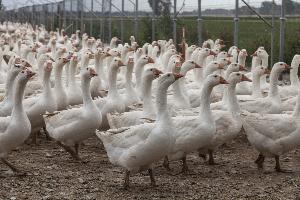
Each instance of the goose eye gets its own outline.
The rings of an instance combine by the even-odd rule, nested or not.
[[[87,68],[86,68],[87,70],[89,69]]]
[[[282,63],[279,65],[284,65]]]
[[[24,71],[20,72],[23,73],[24,73]]]
[[[215,75],[213,76],[216,78],[219,76]]]
[[[153,71],[153,69],[150,69],[150,71]]]
[[[263,69],[263,67],[260,68]]]
[[[168,74],[168,77],[170,77],[170,74]]]
[[[241,74],[236,74],[238,76]]]

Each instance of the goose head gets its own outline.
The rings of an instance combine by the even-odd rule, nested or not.
[[[53,62],[51,60],[47,60],[44,64],[43,66],[44,68],[44,72],[50,74],[51,74],[51,72],[53,68]]]
[[[241,82],[244,81],[252,82],[253,81],[246,76],[240,72],[234,72],[230,74],[228,79],[227,80],[228,83],[231,84],[236,84]]]
[[[157,78],[162,74],[164,73],[156,68],[149,68],[147,69],[143,72],[143,79],[148,79],[153,80]]]
[[[224,69],[224,65],[217,61],[213,61],[211,62],[206,66],[207,70],[214,71],[218,70],[219,69]]]
[[[59,57],[55,63],[56,65],[56,67],[62,67],[67,63],[71,60],[70,59],[63,57]]]
[[[161,87],[165,89],[166,89],[177,80],[180,78],[184,77],[183,76],[182,74],[174,73],[167,73],[158,78],[158,83],[159,87]]]
[[[16,76],[18,74],[20,74],[18,73],[25,69],[26,68],[19,63],[16,64],[15,63],[11,69],[10,73]]]
[[[220,84],[228,84],[228,83],[222,76],[215,74],[210,74],[210,76],[209,74],[205,80],[205,82],[209,85],[213,87]]]
[[[79,61],[78,55],[77,54],[73,54],[71,58],[70,59],[70,63],[74,64],[74,66],[78,66],[77,65]]]
[[[200,54],[205,55],[203,56],[216,55],[216,53],[210,49],[208,48],[204,48],[200,50]]]
[[[278,62],[274,64],[272,69],[271,72],[272,73],[280,73],[284,71],[285,70],[291,69],[291,67],[287,64],[283,62]]]
[[[143,65],[150,63],[154,63],[154,60],[150,57],[146,55],[141,56],[138,60],[138,62],[141,66],[145,66]]]
[[[102,59],[100,58],[105,59],[103,58],[107,57],[111,55],[109,53],[102,50],[102,48],[97,48],[94,55],[95,57],[95,59]]]
[[[110,55],[114,57],[119,56],[120,58],[121,54],[120,53],[117,49],[113,48],[115,49],[110,49],[108,52]]]
[[[228,68],[227,70],[230,72],[247,71],[247,70],[244,66],[237,63],[231,63]]]
[[[85,67],[81,69],[80,74],[82,78],[90,79],[96,76],[97,76],[97,74],[95,70],[93,68],[89,67]]]
[[[18,76],[18,80],[23,84],[26,84],[28,80],[30,80],[36,73],[31,70],[32,69],[26,68],[24,69],[20,72]]]
[[[266,68],[268,67],[263,66],[260,66],[256,67],[253,71],[253,77],[259,77],[265,74],[270,74],[270,70],[268,69]]]
[[[110,68],[112,69],[116,69],[115,70],[119,68],[119,67],[126,66],[124,64],[119,57],[116,57],[112,60]]]
[[[195,62],[196,61],[190,60],[186,60],[182,65],[181,67],[180,74],[185,75],[186,75],[187,72],[193,69],[197,68],[201,68],[202,67]]]
[[[299,54],[295,54],[297,55],[294,55],[292,62],[291,66],[292,65],[296,67],[299,67],[300,61],[300,55]]]
[[[32,52],[36,52],[36,47],[32,46],[34,45],[30,45],[28,46],[23,50],[27,53]]]
[[[137,48],[137,49],[135,53],[138,58],[143,54],[143,52],[142,48]]]
[[[246,58],[248,56],[247,51],[246,49],[242,49],[239,53],[239,57]]]

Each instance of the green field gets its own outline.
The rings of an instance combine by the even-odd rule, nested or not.
[[[264,46],[270,53],[270,43],[271,35],[270,28],[257,18],[249,17],[245,18],[240,18],[239,29],[239,48],[246,48],[250,54],[259,46]],[[203,21],[203,39],[213,38],[212,39],[221,38],[226,41],[227,48],[233,44],[233,18],[205,17]],[[286,26],[285,59],[286,63],[290,63],[292,58],[296,53],[300,53],[300,18],[288,18]],[[177,31],[178,33],[178,41],[181,41],[181,27],[186,27],[186,39],[189,44],[197,44],[197,22],[196,17],[182,17],[178,19]],[[139,32],[138,41],[142,43],[151,41],[151,18],[145,17],[139,19]],[[156,38],[165,39],[172,37],[172,23],[165,19],[158,19],[156,22]],[[84,22],[85,26],[85,30],[88,34],[92,30],[92,35],[96,37],[100,37],[100,19],[94,19],[92,29],[90,29],[91,20],[87,20]],[[132,19],[128,19],[124,21],[124,41],[128,42],[130,35],[133,35],[134,31],[134,23]],[[275,21],[275,32],[274,55],[274,61],[278,61],[279,49],[279,18],[277,17]],[[120,37],[120,18],[113,18],[112,25],[112,35]],[[108,32],[108,24],[106,21],[104,30],[107,40]],[[76,23],[69,20],[68,23]],[[74,30],[69,29],[70,32]]]

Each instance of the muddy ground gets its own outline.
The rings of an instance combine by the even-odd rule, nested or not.
[[[191,170],[188,175],[173,175],[180,171],[181,163],[176,161],[171,164],[172,172],[166,171],[159,162],[155,167],[156,182],[158,186],[154,188],[149,186],[150,180],[146,173],[142,174],[137,174],[131,177],[131,186],[129,190],[124,190],[122,186],[123,182],[123,173],[122,169],[114,166],[109,163],[106,153],[101,143],[96,137],[89,139],[81,149],[80,154],[83,159],[90,162],[84,164],[73,161],[68,154],[53,142],[41,137],[38,146],[25,145],[10,154],[9,161],[28,173],[25,177],[15,177],[6,173],[7,167],[0,163],[1,174],[0,181],[0,199],[115,199],[256,199],[300,199],[299,181],[300,171],[300,151],[296,150],[281,158],[282,168],[289,169],[294,173],[275,173],[274,168],[274,159],[266,159],[265,171],[258,171],[254,162],[257,154],[242,136],[238,138],[230,144],[221,148],[215,155],[215,160],[219,165],[209,166],[195,154],[188,156],[188,163]]]

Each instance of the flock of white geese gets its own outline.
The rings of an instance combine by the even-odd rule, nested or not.
[[[179,54],[172,40],[159,40],[139,46],[134,37],[130,36],[130,43],[123,43],[114,36],[108,46],[100,40],[78,32],[69,36],[62,30],[47,32],[43,26],[34,28],[28,24],[5,22],[0,27],[0,89],[2,98],[0,104],[0,159],[16,175],[23,174],[16,167],[7,161],[8,154],[25,142],[36,142],[38,132],[42,131],[70,154],[75,160],[82,161],[79,156],[79,148],[83,141],[95,135],[102,141],[110,162],[125,169],[124,187],[129,187],[129,178],[131,174],[147,170],[151,180],[151,185],[155,185],[153,164],[163,159],[163,166],[170,170],[169,163],[175,160],[182,160],[182,173],[188,172],[186,156],[195,151],[205,159],[208,154],[208,164],[215,164],[213,154],[221,145],[228,143],[241,134],[245,134],[252,146],[258,151],[257,166],[262,170],[265,157],[275,158],[276,162],[275,170],[282,173],[279,156],[300,146],[300,129],[297,125],[300,114],[300,103],[298,69],[300,62],[300,55],[295,55],[290,66],[282,61],[268,67],[268,52],[261,46],[253,54],[251,68],[246,68],[247,51],[233,46],[226,53],[222,40],[207,40],[200,46],[186,44],[185,52]],[[282,72],[290,69],[290,85],[281,85],[279,78]]]

